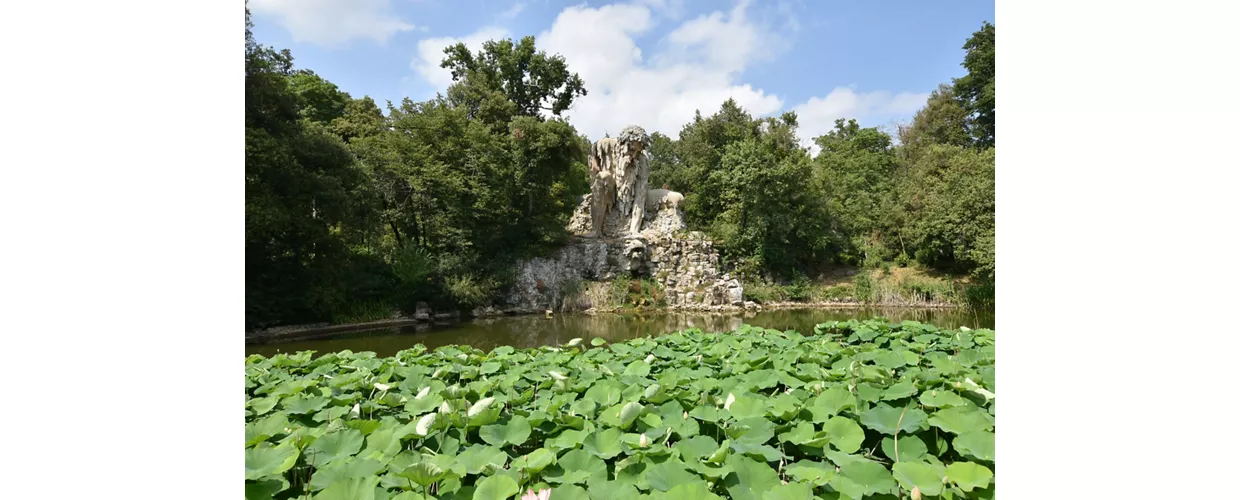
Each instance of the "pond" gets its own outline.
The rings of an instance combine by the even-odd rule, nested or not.
[[[816,324],[837,320],[884,318],[894,322],[913,320],[945,327],[994,328],[995,315],[993,310],[980,311],[965,309],[892,309],[850,308],[846,309],[789,309],[730,314],[663,312],[632,314],[559,314],[549,318],[542,316],[521,316],[475,319],[447,325],[420,325],[340,334],[327,338],[266,344],[246,344],[246,355],[261,354],[265,356],[309,350],[325,353],[345,350],[374,352],[383,358],[420,343],[430,349],[452,344],[467,345],[486,351],[505,345],[521,348],[563,344],[579,336],[587,341],[596,337],[615,342],[649,335],[653,336],[695,327],[708,332],[731,331],[744,323],[760,327],[811,333]]]

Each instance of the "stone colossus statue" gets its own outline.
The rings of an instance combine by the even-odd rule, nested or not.
[[[602,139],[592,145],[589,154],[589,160],[592,202],[591,207],[591,231],[585,236],[595,238],[602,236],[618,236],[640,232],[646,206],[647,186],[650,172],[649,135],[640,126],[630,126],[623,129],[618,137]],[[608,220],[613,215],[620,218],[614,230],[614,234],[610,234]]]

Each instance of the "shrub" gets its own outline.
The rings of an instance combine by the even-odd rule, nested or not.
[[[874,283],[868,272],[863,271],[855,276],[853,285],[855,293],[855,299],[861,302],[871,302],[872,296],[874,289]]]

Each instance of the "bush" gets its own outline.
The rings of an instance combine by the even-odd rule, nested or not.
[[[455,275],[444,278],[445,290],[449,296],[457,305],[469,307],[483,304],[498,287],[494,280],[486,279],[477,279],[470,275]]]
[[[743,297],[748,300],[760,303],[767,303],[787,300],[787,292],[785,288],[768,282],[764,280],[761,280],[750,283],[746,283],[743,288]]]
[[[874,289],[874,283],[868,272],[864,271],[855,276],[853,285],[856,299],[861,302],[870,302],[871,300]]]
[[[812,285],[809,279],[803,275],[798,275],[790,284],[785,287],[786,294],[789,299],[795,301],[806,301],[811,299],[811,291]]]

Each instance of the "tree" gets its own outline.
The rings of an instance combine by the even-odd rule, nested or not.
[[[968,72],[965,76],[954,80],[954,92],[970,115],[969,129],[976,144],[983,148],[995,146],[995,26],[986,21],[981,29],[970,37],[963,47],[967,52],[962,65]]]
[[[305,69],[293,71],[289,78],[291,92],[297,96],[301,116],[309,120],[325,124],[329,124],[335,119],[343,116],[347,105],[352,99],[347,93],[340,91],[336,85],[324,79],[312,71]]]
[[[886,206],[892,194],[897,163],[890,136],[876,128],[863,128],[854,120],[837,119],[834,130],[814,140],[822,150],[815,159],[815,182],[825,198],[832,229],[830,239],[836,260],[857,263],[870,259],[881,259],[894,257],[888,249],[890,236]]]
[[[970,273],[973,277],[986,281],[994,280],[994,164],[995,152],[993,148],[983,150],[938,144],[930,146],[910,167],[907,177],[898,190],[900,208],[907,223],[904,229],[909,245],[916,248],[915,258],[924,264],[943,270]]]
[[[455,85],[449,89],[449,97],[453,104],[466,107],[471,118],[478,118],[495,126],[506,124],[515,116],[540,116],[541,111],[548,111],[557,116],[568,109],[575,98],[586,95],[583,80],[575,73],[570,73],[562,56],[548,56],[545,52],[536,50],[534,37],[529,35],[516,44],[511,39],[487,41],[475,56],[462,42],[445,49],[446,57],[440,66],[451,70]]]
[[[903,153],[907,155],[914,155],[933,144],[943,144],[959,146],[967,146],[972,143],[968,128],[968,113],[957,98],[952,87],[942,83],[930,96],[926,105],[915,114],[911,124],[899,127],[899,135]]]

